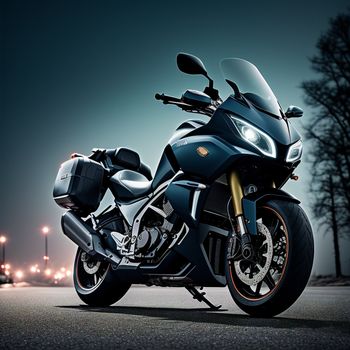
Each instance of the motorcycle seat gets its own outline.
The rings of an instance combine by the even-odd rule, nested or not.
[[[138,172],[131,170],[124,169],[118,172],[112,177],[113,186],[117,194],[119,199],[123,201],[129,201],[137,198],[141,198],[146,196],[152,192],[152,181],[149,181],[145,176]]]
[[[106,149],[106,153],[111,161],[114,168],[117,171],[124,169],[132,170],[142,174],[149,180],[152,180],[152,176],[150,168],[146,164],[142,162],[138,153],[130,149],[123,147],[113,149]]]

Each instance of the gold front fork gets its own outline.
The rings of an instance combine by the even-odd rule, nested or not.
[[[231,191],[232,197],[232,201],[235,217],[242,216],[243,214],[242,203],[243,193],[238,173],[234,170],[233,169],[229,175],[229,183]]]
[[[233,207],[234,211],[235,217],[242,216],[243,214],[242,204],[243,194],[242,188],[239,176],[237,172],[238,171],[232,170],[230,174],[229,175],[229,183],[231,191]],[[275,182],[272,180],[271,184],[272,188],[276,188]]]
[[[253,253],[250,236],[247,231],[243,214],[242,204],[243,194],[242,188],[239,176],[236,170],[232,170],[229,176],[229,183],[231,191],[232,197],[233,208],[240,236],[241,236],[241,249],[243,258],[248,259],[252,259]]]

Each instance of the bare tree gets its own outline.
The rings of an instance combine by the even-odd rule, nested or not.
[[[325,228],[333,233],[333,237],[335,256],[336,275],[341,276],[341,268],[338,237],[345,236],[350,236],[350,108],[350,13],[339,15],[330,21],[330,26],[328,31],[320,37],[317,46],[317,54],[310,59],[312,68],[317,74],[317,79],[303,82],[302,87],[305,93],[305,102],[316,110],[305,126],[307,138],[312,141],[311,154],[311,174],[312,178],[311,189],[313,196],[312,209],[315,216]]]

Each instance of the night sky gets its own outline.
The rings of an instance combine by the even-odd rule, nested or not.
[[[14,265],[41,263],[44,250],[44,241],[40,231],[43,225],[50,226],[49,253],[52,265],[70,264],[76,247],[60,231],[60,216],[63,212],[52,199],[52,188],[58,167],[72,152],[89,153],[92,147],[114,148],[120,146],[127,146],[137,151],[154,172],[163,148],[176,127],[183,121],[190,118],[207,119],[185,113],[174,107],[162,105],[154,99],[154,93],[162,92],[179,97],[186,88],[202,90],[207,82],[203,77],[185,75],[177,70],[175,56],[181,50],[199,56],[205,64],[222,96],[227,96],[230,91],[220,74],[218,63],[222,58],[231,57],[245,58],[257,66],[271,86],[284,109],[293,104],[304,108],[306,120],[312,111],[304,104],[300,85],[303,80],[313,78],[308,58],[315,53],[315,45],[321,33],[327,30],[329,18],[345,11],[348,5],[347,0],[321,1],[197,1],[142,1],[18,1],[1,1],[0,102],[1,192],[0,211],[0,232],[8,237],[7,258]],[[334,272],[331,236],[317,231],[314,223],[316,246],[315,274],[324,274]],[[308,164],[302,164],[296,173],[302,177],[299,182],[287,185],[286,189],[301,199],[304,207],[308,212]],[[343,272],[350,274],[349,242],[346,247],[342,247]],[[292,121],[302,133],[302,121]],[[305,162],[308,147],[307,142],[303,153]]]

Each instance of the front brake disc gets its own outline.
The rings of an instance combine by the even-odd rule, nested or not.
[[[258,233],[265,238],[258,250],[262,249],[267,250],[260,255],[265,259],[264,264],[254,263],[252,262],[249,266],[242,270],[242,264],[247,264],[248,261],[244,259],[239,260],[234,262],[234,266],[237,277],[244,283],[248,285],[255,285],[263,280],[268,272],[269,271],[273,255],[273,243],[270,231],[268,230],[266,226],[261,223],[257,223]]]

